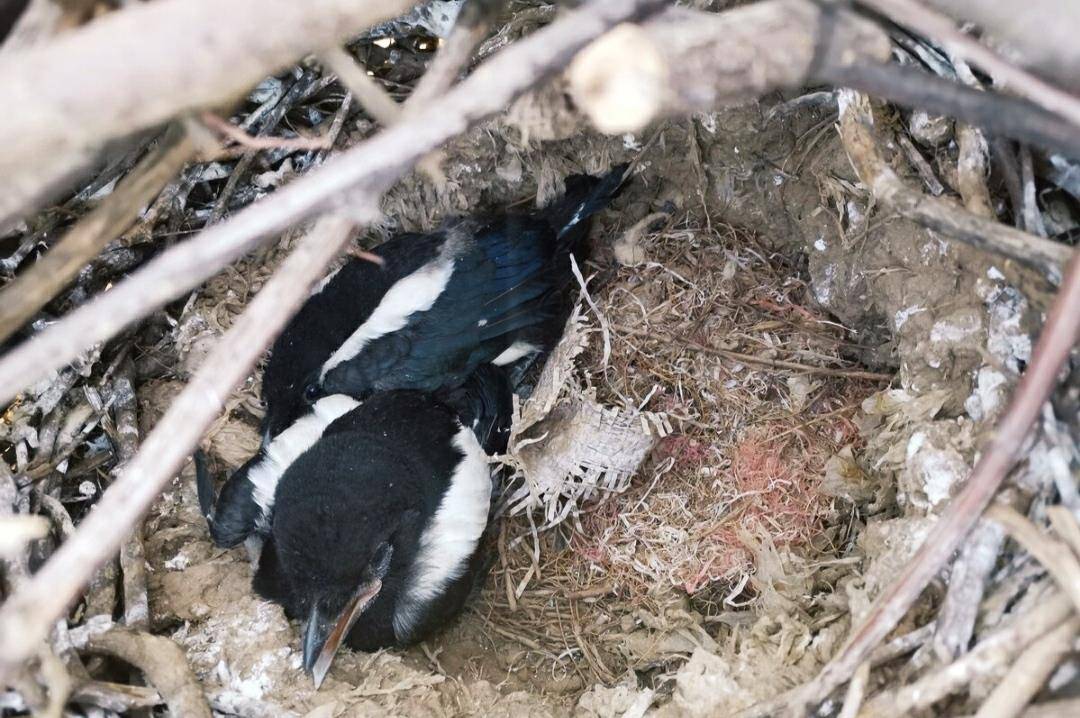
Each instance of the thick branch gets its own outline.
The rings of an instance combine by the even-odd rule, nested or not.
[[[189,665],[183,650],[173,641],[167,638],[124,629],[115,628],[103,634],[91,638],[87,645],[88,650],[114,656],[141,670],[148,682],[158,691],[168,707],[171,715],[198,718],[211,718],[211,712],[202,688]]]
[[[53,183],[94,154],[105,142],[164,122],[181,113],[214,106],[237,97],[267,75],[292,64],[306,52],[338,42],[374,23],[393,17],[414,4],[407,0],[205,0],[159,0],[153,3],[135,4],[37,46],[0,57],[0,96],[12,111],[0,113],[0,135],[10,140],[0,158],[0,177],[5,177],[5,191],[0,194],[0,225],[38,199]]]
[[[443,99],[273,195],[271,202],[261,202],[166,254],[118,286],[54,327],[62,330],[24,349],[34,353],[58,340],[62,351],[108,338],[116,330],[191,287],[267,235],[305,217],[352,189],[349,201],[370,213],[382,191],[426,152],[475,121],[507,105],[516,96],[567,62],[579,48],[609,27],[659,7],[659,0],[597,0],[500,53],[450,92]],[[32,578],[0,608],[0,676],[30,656],[57,616],[61,615],[97,567],[112,554],[179,467],[222,406],[225,396],[239,384],[348,239],[340,220],[326,220],[299,245],[222,340],[144,442],[138,454],[85,519],[76,532]],[[33,369],[11,385],[17,388]],[[79,331],[73,342],[64,334]],[[101,332],[101,321],[111,325]]]
[[[717,14],[673,8],[639,28],[619,28],[576,58],[569,72],[571,90],[576,103],[602,132],[619,133],[639,130],[660,115],[681,115],[752,101],[773,88],[805,85],[818,64],[838,64],[888,60],[891,46],[888,37],[877,25],[847,13],[840,14],[829,28],[822,28],[822,10],[810,0],[768,0]],[[821,52],[818,32],[829,31],[831,49]]]

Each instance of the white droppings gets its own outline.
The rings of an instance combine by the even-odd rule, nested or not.
[[[624,149],[635,151],[641,149],[640,141],[631,133],[625,133],[622,137]]]
[[[820,252],[826,251],[827,245],[823,238],[819,237],[814,243],[814,249]]]
[[[167,560],[164,565],[166,569],[173,571],[181,571],[187,568],[190,564],[190,558],[182,548],[173,558]]]
[[[912,305],[897,311],[894,316],[894,325],[896,330],[899,330],[907,322],[909,318],[915,314],[926,311],[926,309],[917,305]]]
[[[1021,328],[1021,321],[1027,306],[1027,301],[1019,291],[1012,287],[1004,287],[997,291],[992,292],[987,300],[989,311],[989,322],[987,342],[987,351],[1014,373],[1019,371],[1019,362],[1027,362],[1030,357],[1032,344],[1030,336]]]
[[[970,417],[976,421],[981,421],[995,417],[1004,400],[1004,391],[1007,380],[1002,373],[988,366],[984,366],[978,371],[972,393],[965,401],[965,409]]]
[[[1001,281],[1005,279],[1005,277],[1001,271],[994,266],[991,266],[987,271],[987,276],[990,280]]]
[[[954,344],[959,343],[982,329],[981,324],[978,317],[973,315],[962,315],[962,316],[936,322],[931,329],[930,338],[931,342]]]
[[[822,281],[818,282],[814,282],[813,286],[815,297],[820,304],[827,306],[831,299],[835,283],[836,269],[836,264],[831,264],[824,267]]]
[[[922,432],[916,432],[910,437],[907,449],[907,464],[904,470],[907,485],[925,497],[925,503],[920,497],[909,494],[908,498],[915,504],[930,510],[936,509],[951,497],[954,487],[964,480],[969,470],[968,464],[959,453],[952,447],[941,449],[930,443],[928,437]]]

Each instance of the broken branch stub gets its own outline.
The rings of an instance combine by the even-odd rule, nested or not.
[[[829,27],[820,30],[830,32],[829,50],[820,52],[818,34],[823,22],[820,8],[808,0],[769,0],[718,14],[672,8],[641,26],[625,25],[616,28],[582,51],[570,66],[568,76],[573,99],[599,130],[612,134],[637,131],[661,116],[682,115],[752,101],[771,89],[803,85],[817,70],[816,65],[888,60],[891,46],[887,34],[874,24],[844,12]]]

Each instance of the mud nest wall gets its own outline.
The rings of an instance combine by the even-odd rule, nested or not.
[[[1024,709],[1071,716],[1076,705],[1080,364],[1076,352],[1080,280],[1068,268],[1079,226],[1080,99],[1056,69],[1072,48],[1028,36],[993,4],[870,0],[838,11],[806,2],[585,3],[575,14],[543,3],[429,2],[393,20],[412,3],[262,3],[265,29],[248,31],[252,3],[176,3],[55,5],[31,1],[0,50],[0,93],[27,106],[5,129],[23,140],[0,164],[12,190],[0,203],[5,286],[0,291],[2,446],[0,501],[5,605],[0,610],[0,706],[15,713],[104,715],[169,711],[178,715],[674,715],[1019,715]],[[300,670],[296,627],[251,592],[247,554],[213,548],[197,504],[188,456],[198,441],[222,470],[238,467],[259,445],[261,355],[278,325],[333,264],[402,231],[428,231],[450,216],[510,206],[545,205],[569,173],[598,171],[631,161],[634,179],[593,226],[576,309],[533,392],[518,405],[490,577],[465,614],[436,638],[409,650],[342,656],[319,693]],[[1037,1],[1024,11],[1080,30],[1072,13]],[[182,43],[165,57],[151,45],[168,31]],[[66,74],[80,66],[95,79],[78,93]],[[49,123],[56,105],[84,122]],[[201,27],[207,44],[183,45]]]

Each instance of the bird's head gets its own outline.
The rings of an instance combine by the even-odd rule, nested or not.
[[[266,446],[283,431],[293,425],[296,420],[308,413],[316,402],[328,394],[324,389],[317,369],[287,384],[277,385],[264,381],[263,389],[266,411],[261,424],[262,444]]]
[[[379,490],[365,490],[365,485],[379,484],[378,480],[365,481],[365,460],[347,443],[350,437],[332,437],[319,443],[320,457],[303,456],[285,477],[299,476],[296,486],[283,484],[275,508],[272,531],[281,583],[289,588],[288,612],[302,621],[303,668],[312,673],[316,686],[321,684],[340,645],[363,614],[381,597],[392,602],[396,589],[393,569],[411,554],[409,537],[402,538],[402,524],[413,516],[407,505],[410,497]],[[317,470],[307,473],[303,463],[318,461]]]

